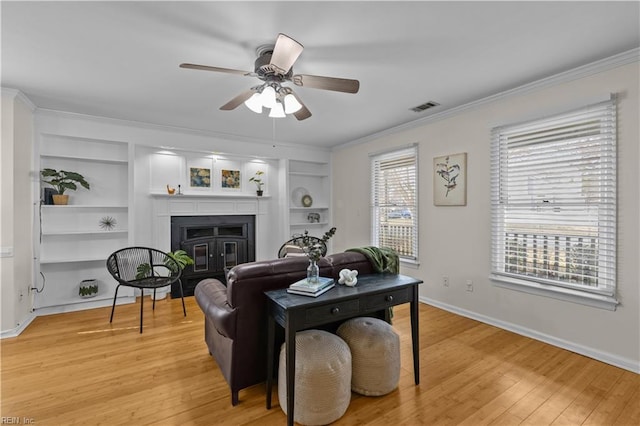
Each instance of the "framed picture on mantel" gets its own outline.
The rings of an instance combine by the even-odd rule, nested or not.
[[[189,179],[190,187],[195,188],[211,188],[211,168],[194,167],[190,167]]]
[[[466,200],[467,162],[467,153],[459,153],[434,158],[434,173],[433,177],[434,185],[434,205],[439,206],[466,206]]]
[[[240,174],[240,170],[233,170],[221,169],[221,187],[224,189],[240,189],[241,185]]]

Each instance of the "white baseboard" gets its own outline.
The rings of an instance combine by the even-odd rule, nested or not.
[[[113,298],[104,299],[94,300],[86,300],[81,302],[68,304],[43,307],[39,307],[34,309],[36,316],[40,316],[78,311],[103,307],[113,306]],[[136,302],[136,296],[124,296],[117,298],[116,305],[132,303]]]
[[[37,316],[32,312],[27,315],[28,316],[13,329],[5,330],[0,331],[0,339],[11,338],[16,337],[24,331],[27,327]]]
[[[112,299],[104,299],[100,300],[65,305],[44,307],[34,309],[18,326],[12,329],[0,331],[0,340],[2,339],[16,337],[21,334],[36,317],[54,314],[84,310],[102,307],[111,306],[113,302]],[[126,296],[124,297],[119,297],[116,302],[117,305],[132,303],[136,302],[135,296]]]
[[[419,297],[420,302],[466,317],[537,340],[586,356],[629,371],[640,374],[640,362],[619,356],[552,336],[527,328],[470,311],[432,299],[424,297]]]

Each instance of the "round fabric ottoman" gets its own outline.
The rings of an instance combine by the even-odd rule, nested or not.
[[[352,378],[351,385],[353,391],[363,395],[372,396],[378,396],[386,394],[394,390],[398,385],[400,373],[400,347],[399,336],[389,324],[380,319],[367,317],[358,317],[347,321],[338,327],[337,334],[349,345],[352,356]]]
[[[351,355],[348,345],[339,337],[334,334],[319,330],[307,330],[296,333],[295,385],[295,393],[294,421],[306,425],[325,425],[333,422],[343,416],[349,405],[351,397]],[[287,414],[286,369],[286,351],[283,343],[279,358],[278,385],[279,402],[283,411]]]

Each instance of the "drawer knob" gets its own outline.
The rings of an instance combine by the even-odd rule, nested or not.
[[[334,307],[331,309],[331,313],[334,314],[338,314],[339,312],[340,311],[338,307]]]
[[[393,300],[393,296],[391,295],[387,295],[389,296],[386,296],[385,300],[389,302],[392,302]]]

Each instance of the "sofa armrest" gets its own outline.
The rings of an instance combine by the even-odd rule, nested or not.
[[[227,289],[218,279],[205,279],[197,284],[194,295],[198,304],[205,315],[214,325],[218,333],[230,339],[234,339],[236,334],[236,324],[237,310],[229,305],[227,299]]]

